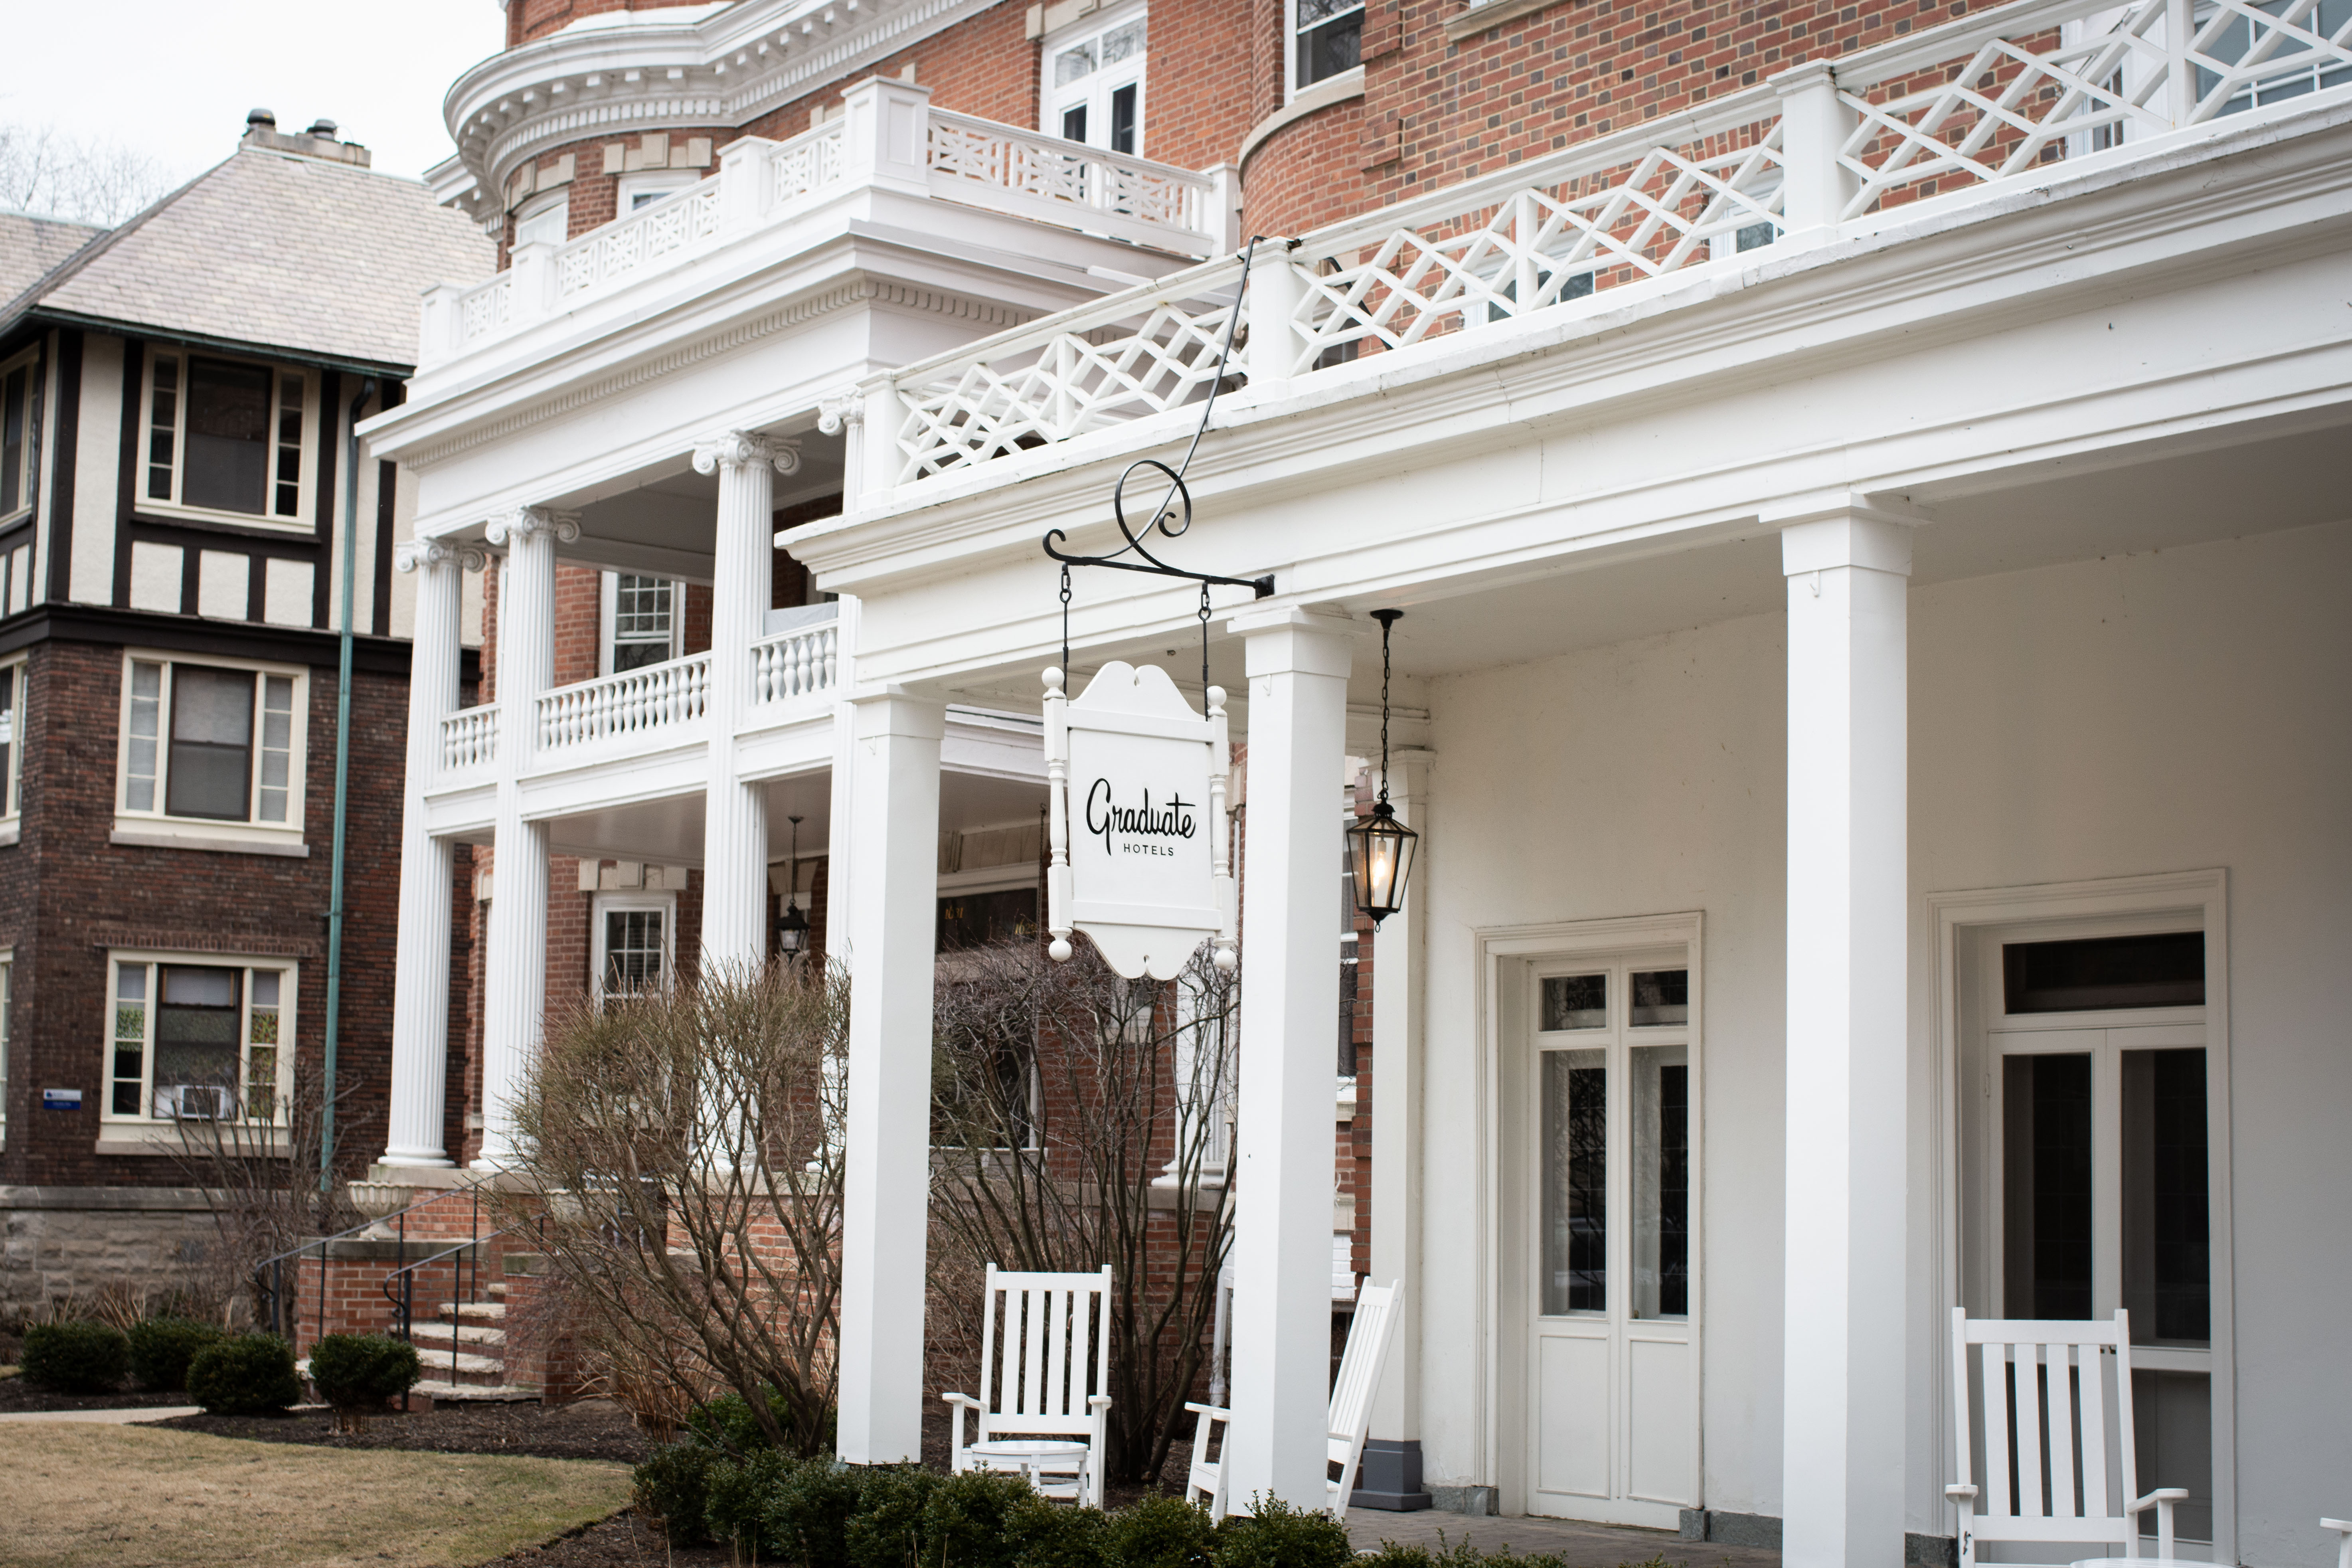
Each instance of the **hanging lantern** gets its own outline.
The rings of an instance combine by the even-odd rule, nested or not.
[[[1389,609],[1372,612],[1382,626],[1383,668],[1380,795],[1369,816],[1359,818],[1347,831],[1356,907],[1378,927],[1386,917],[1398,911],[1403,905],[1419,835],[1397,819],[1388,798],[1390,677],[1390,632],[1403,612]]]
[[[779,950],[787,960],[798,958],[806,952],[811,934],[810,922],[797,906],[797,828],[802,817],[794,816],[788,818],[793,827],[791,858],[788,863],[788,887],[783,910],[775,924]]]

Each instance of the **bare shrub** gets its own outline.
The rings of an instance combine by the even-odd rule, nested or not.
[[[541,1245],[611,1377],[642,1424],[661,1425],[717,1386],[740,1393],[771,1442],[806,1455],[825,1447],[835,1389],[842,1175],[841,1098],[846,1047],[847,983],[843,972],[777,968],[707,972],[691,984],[577,1007],[551,1020],[516,1107],[518,1170],[533,1192],[498,1200],[515,1217],[544,1208]],[[779,1420],[763,1391],[779,1394],[790,1419]]]
[[[952,952],[940,960],[935,994],[934,1143],[940,1147],[934,1179],[935,1306],[971,1316],[943,1326],[977,1349],[979,1273],[987,1262],[1024,1271],[1113,1271],[1110,1413],[1106,1469],[1115,1479],[1148,1483],[1158,1477],[1201,1370],[1232,1226],[1222,1172],[1213,1168],[1234,1070],[1232,1043],[1239,976],[1213,968],[1204,949],[1173,984],[1122,979],[1085,942],[1068,963],[1053,963],[1036,942],[1018,941]]]

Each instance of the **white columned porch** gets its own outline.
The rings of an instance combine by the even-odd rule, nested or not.
[[[506,546],[509,553],[500,581],[495,676],[499,714],[492,898],[488,926],[483,1038],[482,1106],[483,1137],[476,1169],[499,1169],[513,1152],[513,1106],[526,1065],[539,1042],[544,1012],[550,845],[546,825],[523,817],[520,774],[530,766],[535,739],[538,698],[551,685],[556,541],[578,537],[575,520],[547,509],[527,508],[493,522],[486,531],[490,544]]]
[[[1392,753],[1388,774],[1389,801],[1399,821],[1423,834],[1401,908],[1382,921],[1373,938],[1373,968],[1370,1263],[1371,1283],[1398,1285],[1400,1316],[1373,1403],[1371,1423],[1358,1489],[1396,1507],[1412,1499],[1425,1507],[1419,1446],[1421,1410],[1421,1182],[1423,1088],[1423,908],[1430,844],[1423,821],[1429,797],[1430,752],[1414,747]]]
[[[862,887],[848,907],[852,973],[841,1306],[838,1453],[849,1464],[893,1463],[920,1458],[934,952],[941,744],[945,731],[945,704],[887,691],[852,700],[853,761],[857,784],[848,802],[850,856]]]
[[[1788,602],[1787,1063],[1784,1325],[1783,1556],[1790,1568],[1880,1568],[1903,1562],[1906,1263],[1906,603],[1912,542],[1905,521],[1848,497],[1781,522]]]
[[[397,568],[418,575],[408,695],[408,721],[387,1143],[383,1160],[388,1164],[443,1166],[452,1163],[444,1147],[454,856],[452,844],[427,831],[423,796],[433,772],[444,719],[459,706],[459,602],[463,566],[480,564],[479,553],[435,540],[404,545],[396,553]]]
[[[767,825],[761,793],[741,780],[735,735],[748,706],[751,645],[759,638],[772,593],[773,542],[773,474],[797,472],[800,461],[797,445],[749,432],[731,431],[698,445],[692,458],[697,472],[719,474],[719,489],[714,552],[709,706],[709,781],[706,788],[700,953],[704,973],[721,966],[754,969],[766,960]]]
[[[1244,1510],[1261,1493],[1310,1511],[1328,1506],[1326,1451],[1328,1398],[1333,1068],[1330,1035],[1339,1000],[1338,953],[1331,898],[1339,846],[1330,791],[1342,772],[1350,639],[1347,621],[1293,609],[1234,616],[1232,628],[1244,638],[1249,696],[1243,929],[1247,942],[1240,1008],[1240,1098],[1231,1430],[1225,1453],[1230,1497]]]

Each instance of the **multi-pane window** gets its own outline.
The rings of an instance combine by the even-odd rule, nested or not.
[[[2341,39],[2352,19],[2352,0],[2324,0],[2307,8],[2294,0],[2262,0],[2258,5],[2234,10],[2228,22],[2209,38],[2204,30],[2211,26],[2216,9],[2200,5],[2194,15],[2200,55],[2235,67],[2249,59],[2267,68],[2255,80],[2236,90],[2222,108],[2222,113],[2242,112],[2352,81],[2352,68],[2336,51],[2315,47],[2300,35],[2307,34],[2328,39]],[[2220,74],[2201,67],[2197,69],[2196,94],[2201,101],[2220,84]]]
[[[568,192],[521,210],[515,221],[512,245],[546,244],[561,246],[567,242],[569,224]]]
[[[610,637],[612,674],[662,662],[675,657],[679,594],[677,583],[657,577],[619,574],[613,577],[613,605]]]
[[[236,964],[197,959],[118,953],[113,959],[109,1016],[109,1088],[106,1114],[109,1119],[278,1121],[284,1118],[289,1061],[282,1048],[290,1023],[293,970],[277,963]]]
[[[26,667],[22,659],[0,665],[0,818],[16,816],[20,811],[21,745],[21,717]]]
[[[1044,49],[1045,130],[1069,140],[1128,154],[1140,153],[1142,98],[1148,44],[1147,17],[1135,13],[1106,26],[1049,41]]]
[[[1294,38],[1292,62],[1294,92],[1355,68],[1360,62],[1360,44],[1364,10],[1363,0],[1293,0]]]
[[[669,982],[675,905],[671,900],[652,898],[598,899],[594,911],[596,993],[600,998],[636,994],[662,988]]]
[[[0,369],[0,518],[7,518],[30,509],[36,468],[33,416],[36,356],[27,353]]]
[[[159,347],[149,353],[145,459],[139,494],[145,506],[192,509],[299,526],[310,479],[308,458],[311,378],[305,371]]]
[[[301,679],[290,673],[136,658],[129,660],[121,810],[127,813],[275,826],[299,826],[297,688]]]

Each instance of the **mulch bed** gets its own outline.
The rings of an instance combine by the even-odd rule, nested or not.
[[[732,1568],[734,1559],[721,1547],[672,1548],[630,1510],[541,1547],[523,1548],[485,1568]]]
[[[362,1431],[338,1433],[331,1412],[307,1408],[278,1416],[232,1417],[200,1415],[170,1418],[149,1425],[243,1439],[349,1448],[518,1455],[553,1458],[607,1460],[634,1465],[643,1459],[652,1447],[624,1409],[607,1400],[591,1400],[550,1407],[535,1403],[442,1403],[427,1413],[404,1414],[395,1410],[369,1416]]]
[[[27,1383],[20,1374],[0,1378],[0,1412],[14,1413],[58,1412],[135,1408],[184,1407],[193,1403],[184,1392],[122,1392],[96,1394],[74,1394],[57,1393]]]

